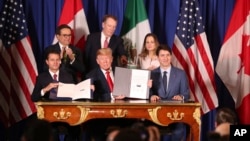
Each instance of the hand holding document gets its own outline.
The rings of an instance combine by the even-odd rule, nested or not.
[[[93,98],[91,96],[91,83],[90,79],[88,79],[86,80],[81,82],[77,84],[68,84],[59,82],[58,90],[57,95],[57,97],[69,97],[73,99],[71,100],[82,99],[89,99]]]

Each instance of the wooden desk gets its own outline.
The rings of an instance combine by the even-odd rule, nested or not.
[[[83,123],[91,119],[104,118],[141,118],[153,121],[155,123],[162,126],[166,126],[173,122],[182,122],[187,123],[190,127],[190,133],[189,140],[193,136],[194,141],[199,141],[200,137],[200,128],[201,124],[200,115],[200,103],[185,103],[163,102],[149,102],[145,100],[131,100],[129,101],[103,102],[81,102],[77,101],[51,102],[36,102],[37,110],[37,115],[39,119],[45,119],[51,122],[59,121],[68,123],[71,125],[78,125]]]

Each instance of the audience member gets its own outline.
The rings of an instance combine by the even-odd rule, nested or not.
[[[102,24],[102,31],[97,33],[92,33],[88,35],[85,47],[84,54],[84,60],[87,68],[87,72],[91,71],[93,69],[98,67],[98,65],[96,61],[96,54],[98,49],[107,47],[111,48],[112,52],[113,52],[112,56],[114,57],[112,64],[113,69],[114,67],[119,65],[119,63],[123,66],[127,64],[127,54],[124,47],[123,43],[123,39],[118,36],[114,35],[114,33],[116,29],[117,23],[117,19],[115,16],[111,15],[106,15],[103,17]]]
[[[230,125],[233,125],[238,124],[238,120],[237,115],[233,110],[225,107],[218,109],[215,118],[215,130],[213,131],[208,132],[208,140],[211,141],[229,141],[230,133]]]
[[[71,44],[72,32],[71,27],[65,24],[61,24],[63,25],[58,26],[56,30],[56,37],[58,40],[58,42],[57,43],[46,48],[45,49],[45,56],[47,56],[48,52],[51,50],[55,50],[60,52],[61,65],[60,68],[66,71],[71,74],[73,78],[75,83],[77,83],[84,79],[85,71],[85,67],[83,61],[83,57],[82,53],[80,49],[72,45]],[[45,67],[47,71],[47,66],[45,66]]]
[[[144,69],[151,70],[155,69],[160,66],[160,64],[158,58],[156,54],[156,51],[159,45],[159,43],[158,39],[156,35],[152,33],[149,33],[145,36],[143,46],[141,53],[139,55],[138,62],[138,66],[140,69]]]
[[[161,66],[151,71],[151,78],[153,81],[152,87],[150,90],[150,99],[151,101],[164,100],[176,100],[181,101],[189,99],[189,88],[188,81],[186,75],[184,71],[173,66],[171,64],[172,53],[170,48],[168,46],[164,45],[160,45],[157,50],[156,53],[158,57]],[[186,127],[184,123],[174,123],[170,125],[170,127],[173,131],[172,132],[171,140],[174,141],[180,141],[185,140]]]
[[[114,141],[115,136],[118,134],[121,128],[118,126],[110,126],[109,128],[108,126],[107,133],[106,141]]]
[[[141,137],[140,133],[137,131],[130,128],[124,128],[123,130],[122,128],[114,138],[114,141],[144,141]]]
[[[233,110],[229,108],[224,107],[219,109],[218,109],[216,114],[215,121],[215,127],[221,124],[222,123],[228,122],[229,123],[233,125],[238,124],[238,119],[237,115]]]
[[[21,141],[54,141],[53,138],[53,129],[51,125],[48,121],[44,120],[40,120],[38,119],[36,120],[31,124],[26,129],[23,134],[21,138]]]

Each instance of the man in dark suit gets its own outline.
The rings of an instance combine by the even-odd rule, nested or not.
[[[93,86],[94,84],[95,90],[93,93],[93,100],[96,101],[109,101],[113,99],[122,99],[125,97],[121,95],[116,97],[114,97],[112,96],[113,86],[110,86],[108,80],[107,81],[108,77],[107,71],[108,72],[112,83],[114,82],[114,71],[111,66],[112,62],[113,62],[112,51],[110,48],[104,48],[97,50],[96,61],[98,65],[95,69],[91,70],[86,76],[86,77],[91,79]]]
[[[72,32],[70,27],[68,25],[65,24],[59,25],[56,30],[56,37],[58,40],[59,41],[55,44],[50,46],[45,49],[45,57],[50,50],[55,50],[61,52],[61,64],[60,68],[63,69],[72,75],[75,82],[75,83],[79,82],[84,79],[85,67],[83,62],[83,58],[82,53],[80,49],[70,44],[72,35],[71,32]],[[45,63],[45,65],[45,71],[47,68]]]
[[[69,73],[64,70],[59,70],[59,69],[61,62],[60,56],[60,52],[53,50],[51,50],[51,51],[47,53],[46,62],[47,66],[48,64],[48,69],[45,71],[39,74],[36,79],[36,83],[33,91],[31,97],[34,102],[45,99],[49,99],[50,95],[50,91],[54,88],[56,88],[58,87],[58,83],[59,81],[65,83],[74,83],[74,81],[72,77]],[[57,82],[54,81],[54,75],[58,76],[57,77]]]
[[[127,64],[127,54],[124,47],[123,43],[123,39],[115,35],[114,34],[117,24],[117,18],[111,15],[105,15],[102,22],[102,31],[97,33],[93,33],[88,36],[87,39],[84,52],[84,60],[87,68],[87,72],[97,67],[98,67],[98,65],[96,61],[96,54],[98,49],[108,47],[112,49],[114,59],[113,60],[112,67],[118,66],[119,64],[123,66]]]
[[[54,50],[50,50],[47,54],[46,59],[46,63],[48,66],[48,70],[39,74],[36,79],[36,83],[33,91],[31,97],[32,101],[36,102],[42,100],[47,100],[52,98],[54,100],[63,100],[68,99],[69,101],[69,98],[57,98],[56,95],[52,97],[51,95],[52,93],[51,92],[52,90],[57,88],[58,86],[58,82],[69,83],[74,83],[74,81],[71,74],[70,74],[64,70],[60,70],[61,59],[60,56],[60,52]],[[59,134],[65,133],[64,134],[65,136],[64,141],[76,141],[77,137],[78,139],[80,135],[80,127],[78,126],[69,126],[68,124],[64,123],[55,123],[51,123],[55,130],[53,136],[54,134],[54,141],[59,141]]]
[[[91,70],[86,76],[86,77],[91,79],[93,85],[94,85],[95,89],[93,93],[93,100],[101,102],[102,101],[110,101],[113,99],[121,99],[126,98],[122,95],[115,97],[112,96],[113,87],[108,81],[108,76],[107,72],[109,73],[112,84],[114,81],[114,71],[111,66],[113,59],[112,54],[112,50],[109,48],[102,48],[97,50],[96,61],[98,65],[95,69]],[[105,134],[107,127],[111,126],[115,126],[123,124],[125,124],[128,122],[121,122],[121,119],[102,119],[98,120],[92,120],[88,121],[85,125],[85,129],[87,133],[87,139],[85,140],[91,140],[88,138],[94,138],[95,141],[101,141],[106,140],[106,136]]]
[[[181,101],[189,99],[189,87],[186,75],[184,71],[175,67],[171,65],[171,60],[172,54],[171,50],[168,46],[164,45],[160,45],[157,50],[156,53],[158,57],[160,63],[160,67],[156,68],[157,69],[151,71],[151,78],[153,82],[150,91],[150,99],[151,101],[164,100],[176,100]],[[185,124],[181,123],[175,123],[169,126],[173,130],[171,140],[174,141],[180,141],[185,140],[186,127]]]

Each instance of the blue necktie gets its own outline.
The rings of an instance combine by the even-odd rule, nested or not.
[[[166,95],[167,85],[167,74],[166,76],[167,72],[168,71],[164,71],[163,74],[163,85],[165,93]]]
[[[51,99],[55,99],[57,96],[57,88],[53,88],[50,90],[50,94],[49,98]],[[53,83],[59,82],[57,80],[57,74],[54,74],[53,77]]]

